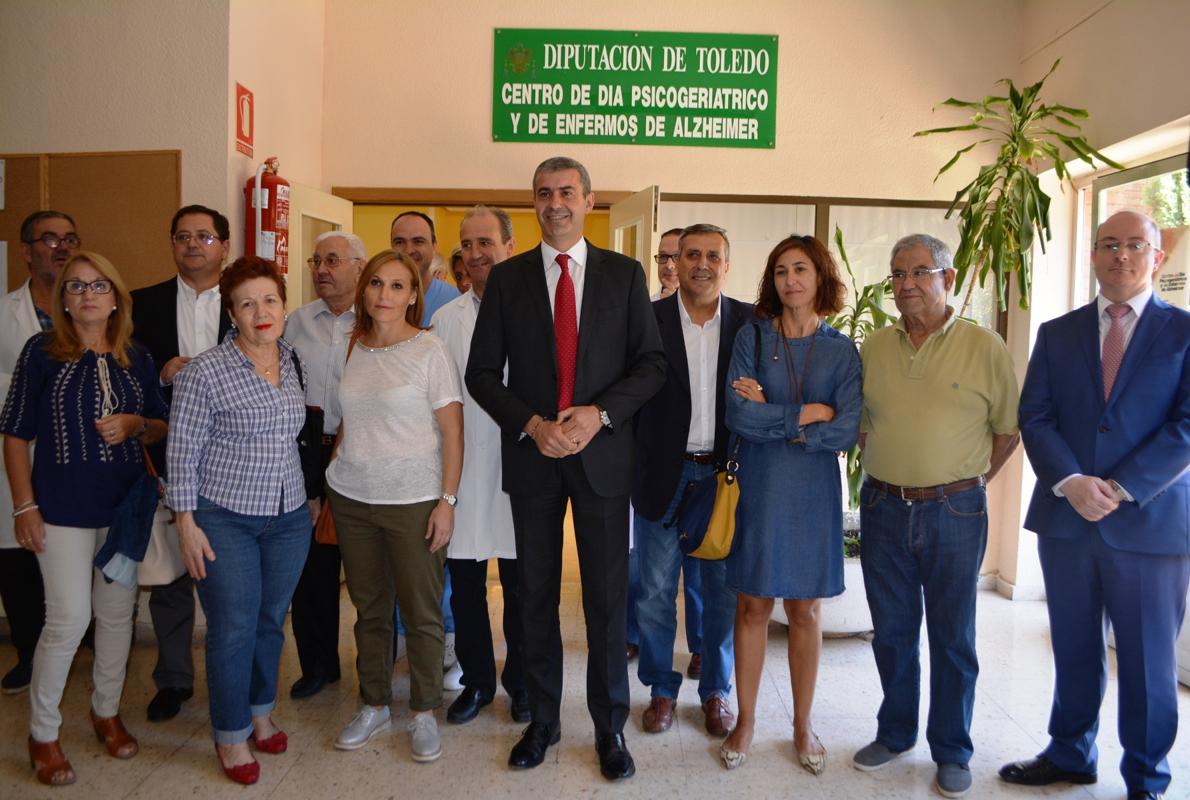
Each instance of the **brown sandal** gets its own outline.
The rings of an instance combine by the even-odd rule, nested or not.
[[[123,725],[118,715],[106,718],[98,718],[91,709],[90,717],[98,740],[105,744],[108,753],[113,757],[121,759],[133,758],[139,751],[138,740],[128,732]]]
[[[34,770],[37,778],[41,783],[52,786],[58,786],[71,784],[75,782],[76,776],[70,764],[61,748],[59,740],[45,743],[36,742],[30,734],[28,741],[28,746],[31,766]]]

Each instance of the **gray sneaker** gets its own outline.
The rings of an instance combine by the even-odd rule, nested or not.
[[[939,763],[937,770],[935,784],[939,793],[948,798],[960,798],[965,796],[970,790],[972,786],[972,778],[968,765],[953,763]]]
[[[391,717],[388,706],[378,708],[367,705],[363,705],[359,711],[345,727],[335,741],[335,748],[342,750],[354,750],[363,747],[374,735],[391,727]]]
[[[408,727],[412,735],[411,748],[412,757],[415,762],[423,763],[435,761],[442,755],[441,742],[435,718],[432,714],[416,714]]]
[[[873,771],[881,769],[893,761],[905,755],[908,751],[893,751],[878,741],[874,741],[855,753],[852,763],[855,768],[862,771]]]

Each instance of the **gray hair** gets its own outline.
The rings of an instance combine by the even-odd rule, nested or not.
[[[584,196],[591,194],[591,180],[587,169],[578,161],[572,158],[563,156],[556,156],[546,160],[539,164],[534,173],[532,182],[535,189],[537,177],[544,173],[555,173],[568,170],[574,170],[578,172]]]
[[[725,229],[715,225],[707,223],[695,223],[681,230],[679,238],[679,252],[684,247],[684,243],[688,235],[709,234],[716,234],[722,237],[724,244],[724,259],[730,262],[730,243]]]
[[[485,215],[489,215],[495,217],[499,223],[500,233],[502,243],[506,243],[513,237],[513,223],[508,213],[501,208],[478,204],[468,211],[464,216],[462,221]]]
[[[930,252],[934,266],[946,269],[953,269],[953,255],[948,245],[935,237],[925,234],[912,234],[901,238],[893,246],[890,257],[890,267],[902,251],[918,247],[924,247]]]
[[[316,247],[325,241],[335,238],[342,238],[347,244],[348,250],[352,257],[356,257],[366,262],[368,259],[366,246],[362,239],[356,234],[338,230],[325,232],[319,235],[314,242],[314,246]]]

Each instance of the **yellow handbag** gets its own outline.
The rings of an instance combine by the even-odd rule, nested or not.
[[[734,462],[729,462],[728,468],[715,475],[716,485],[713,507],[702,542],[689,554],[697,558],[708,560],[722,560],[730,554],[735,531],[736,512],[740,496],[740,490]]]

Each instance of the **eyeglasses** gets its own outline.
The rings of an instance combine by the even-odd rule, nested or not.
[[[318,269],[323,263],[331,269],[335,269],[343,263],[363,261],[358,257],[353,257],[341,258],[335,254],[331,254],[324,258],[316,256],[307,259],[306,264],[311,269]]]
[[[171,236],[172,241],[176,244],[185,246],[190,244],[193,239],[202,244],[208,246],[212,245],[220,240],[216,235],[205,231],[201,231],[196,234],[191,234],[187,232],[182,232],[176,233]]]
[[[927,280],[930,275],[945,271],[946,268],[938,267],[934,268],[916,268],[908,272],[899,270],[893,271],[889,274],[893,283],[902,283],[908,276],[912,276],[915,282],[921,282]]]
[[[1151,242],[1140,240],[1136,240],[1125,242],[1121,242],[1114,240],[1096,243],[1096,249],[1109,252],[1115,254],[1120,252],[1122,248],[1133,254],[1140,254],[1152,247]]]
[[[29,245],[39,241],[47,247],[51,249],[56,249],[63,246],[69,249],[76,249],[81,246],[81,241],[80,237],[73,233],[62,236],[53,233],[47,232],[36,238],[25,242]]]
[[[658,253],[654,255],[655,262],[659,265],[664,264],[671,261],[677,264],[679,254],[675,253],[674,254],[666,253]]]
[[[94,294],[107,294],[111,292],[113,287],[111,281],[104,279],[88,282],[75,279],[66,281],[63,285],[65,292],[72,295],[83,295],[88,289]]]

